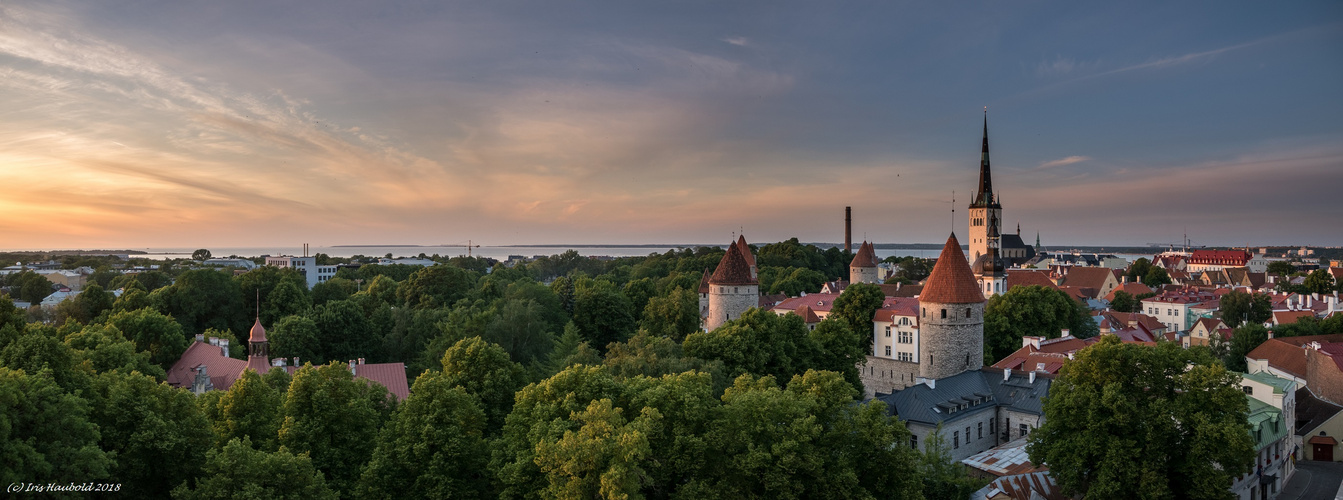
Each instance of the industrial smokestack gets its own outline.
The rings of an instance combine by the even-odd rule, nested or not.
[[[851,207],[846,206],[845,211],[845,236],[844,244],[845,252],[852,252],[852,230],[851,225],[852,221],[851,216]]]

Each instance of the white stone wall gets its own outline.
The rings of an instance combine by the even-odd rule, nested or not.
[[[1011,433],[1005,440],[1001,440],[1000,444],[1005,443],[1020,438],[1020,424],[1028,424],[1028,432],[1033,432],[1039,427],[1042,422],[1042,416],[1033,414],[1014,411],[1006,409],[1002,409],[999,413],[998,418],[998,422],[995,426],[999,439],[1001,439],[1005,428]]]
[[[849,280],[851,284],[858,283],[881,284],[878,275],[878,268],[874,267],[854,267],[850,266],[850,278]]]
[[[996,440],[990,432],[990,424],[994,419],[997,412],[994,406],[984,406],[986,407],[963,410],[968,413],[973,412],[973,414],[944,423],[940,434],[944,440],[946,448],[950,453],[953,461],[958,462],[973,455],[990,449],[996,446]],[[929,436],[934,432],[935,428],[922,423],[906,422],[908,429],[918,437],[918,449],[924,451]],[[967,427],[970,433],[967,437]]]
[[[717,328],[727,321],[737,319],[750,308],[758,306],[759,300],[758,285],[716,285],[710,284],[708,313],[705,323],[705,331],[711,331]]]
[[[938,379],[949,377],[968,370],[977,370],[983,367],[983,313],[984,303],[962,304],[942,304],[926,302],[920,304],[920,377]]]
[[[864,387],[864,399],[871,399],[878,393],[888,394],[905,388],[914,385],[918,372],[918,364],[898,361],[884,357],[866,356],[864,362],[858,365],[861,381]]]

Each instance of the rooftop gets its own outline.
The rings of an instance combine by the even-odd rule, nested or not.
[[[927,280],[920,298],[922,302],[953,304],[981,303],[986,301],[972,273],[966,258],[953,232],[948,239]]]

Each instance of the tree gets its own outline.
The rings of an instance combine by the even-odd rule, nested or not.
[[[1296,268],[1290,262],[1284,261],[1274,261],[1267,264],[1267,273],[1274,274],[1284,277],[1290,276],[1296,272]]]
[[[641,327],[652,334],[663,336],[680,342],[688,335],[698,330],[700,326],[699,305],[699,297],[695,291],[678,287],[666,295],[651,298],[642,313]]]
[[[920,454],[919,469],[925,500],[962,500],[970,497],[972,493],[983,486],[984,482],[970,478],[966,473],[966,468],[953,459],[942,434],[942,427],[939,423],[934,432],[930,433],[924,443],[924,451]]]
[[[311,305],[306,278],[294,268],[282,268],[271,266],[263,266],[237,276],[233,278],[241,294],[244,310],[251,316],[259,314],[263,324],[272,325],[285,316],[305,313]]]
[[[1139,258],[1132,263],[1127,270],[1126,275],[1130,281],[1136,282],[1147,277],[1153,267],[1160,267],[1158,266],[1153,266],[1148,258]]]
[[[1268,339],[1268,332],[1260,323],[1248,323],[1232,330],[1230,342],[1225,364],[1228,370],[1242,372],[1247,371],[1246,355]]]
[[[317,363],[324,363],[338,358],[326,358],[322,349],[321,332],[316,322],[309,317],[293,315],[285,317],[275,324],[267,333],[271,356],[279,358],[298,358],[300,363],[305,360]]]
[[[123,484],[122,493],[145,498],[160,498],[168,496],[175,486],[198,475],[212,441],[208,423],[195,404],[195,396],[185,390],[169,386],[151,377],[136,373],[106,372],[96,378],[90,420],[98,425],[101,434],[100,447],[117,459],[109,474]]]
[[[81,293],[60,303],[56,307],[58,325],[70,320],[83,324],[88,324],[105,311],[112,310],[115,298],[113,294],[105,291],[101,286],[95,284],[87,286]]]
[[[1124,343],[1108,335],[1064,365],[1044,402],[1044,423],[1031,435],[1027,450],[1034,464],[1048,463],[1051,475],[1066,495],[1083,495],[1087,498],[1155,498],[1228,499],[1233,478],[1250,469],[1255,452],[1247,419],[1248,403],[1239,386],[1240,377],[1210,358],[1199,358],[1196,351],[1187,351],[1172,343],[1160,343],[1155,347]]]
[[[1095,324],[1076,301],[1062,291],[1038,285],[1013,287],[1006,293],[993,296],[986,305],[984,315],[985,365],[992,364],[1020,348],[1023,336],[1040,336],[1048,338],[1058,338],[1063,329],[1070,329],[1070,334],[1080,338],[1089,338],[1097,328]]]
[[[695,371],[706,373],[712,377],[715,393],[727,387],[728,381],[721,361],[710,361],[685,355],[681,345],[674,340],[641,331],[627,342],[611,344],[602,363],[615,377],[627,379],[642,376],[656,378],[666,375]]]
[[[450,306],[473,289],[478,279],[477,273],[452,266],[438,265],[423,268],[413,274],[398,286],[397,295],[408,307],[431,308]]]
[[[310,292],[311,301],[313,306],[320,306],[331,302],[345,300],[357,291],[357,283],[338,276],[329,280],[315,284],[312,288]]]
[[[44,484],[50,482],[58,483],[96,481],[107,477],[114,463],[98,445],[100,434],[97,426],[88,420],[88,405],[83,399],[64,390],[45,372],[31,374],[0,365],[0,465],[0,483],[9,484],[28,482]]]
[[[130,340],[135,343],[137,350],[149,352],[150,361],[166,369],[178,360],[189,345],[187,338],[182,326],[171,318],[151,309],[140,309],[140,310],[116,313],[108,319],[108,324],[117,328]]]
[[[1335,282],[1333,277],[1328,269],[1317,269],[1306,276],[1303,284],[1309,293],[1327,294],[1335,290]]]
[[[1142,306],[1140,302],[1136,300],[1134,296],[1126,291],[1122,290],[1117,290],[1114,294],[1113,298],[1110,302],[1110,309],[1122,312],[1140,312]]]
[[[246,370],[217,401],[212,426],[215,446],[221,448],[231,441],[238,439],[247,439],[257,448],[264,451],[273,451],[278,448],[277,437],[281,422],[280,414],[283,397],[281,393],[263,380],[263,375],[251,370]]]
[[[1158,287],[1172,283],[1169,276],[1165,269],[1158,266],[1152,266],[1145,276],[1143,282],[1145,284],[1155,290]]]
[[[525,373],[521,365],[511,361],[507,352],[497,345],[485,341],[476,337],[461,340],[447,350],[442,359],[443,370],[441,376],[446,383],[462,387],[470,394],[478,398],[487,418],[487,429],[499,429],[513,406],[514,393],[525,384]]]
[[[33,305],[37,305],[53,292],[52,282],[43,276],[27,269],[17,274],[9,276],[6,280],[12,292],[17,291],[16,295],[20,300],[28,302]]]
[[[138,351],[134,343],[126,339],[123,333],[114,326],[108,325],[90,325],[65,337],[64,343],[71,348],[75,363],[91,372],[98,373],[116,371],[124,373],[139,372],[153,377],[157,380],[164,380],[166,376],[165,369],[152,363],[148,352]]]
[[[482,338],[505,349],[513,361],[525,364],[533,363],[551,351],[555,339],[554,334],[548,331],[549,325],[545,318],[545,313],[540,305],[533,301],[502,299],[494,304],[492,318],[483,330]]]
[[[383,386],[354,380],[354,376],[343,362],[320,366],[306,365],[297,372],[292,381],[283,406],[283,420],[278,436],[280,445],[299,454],[306,453],[312,458],[312,464],[329,478],[333,489],[340,492],[352,492],[362,468],[368,461],[376,444],[379,429],[391,410],[390,397]]]
[[[596,349],[604,349],[610,342],[619,342],[628,338],[635,331],[636,323],[631,311],[630,301],[608,281],[587,281],[587,286],[578,287],[575,293],[573,319],[583,337]]]
[[[650,278],[642,278],[627,282],[623,288],[623,293],[629,300],[631,304],[631,315],[636,318],[640,317],[651,299],[657,295],[657,291],[656,282]]]
[[[370,498],[388,498],[406,496],[421,498],[491,498],[491,476],[488,472],[489,451],[484,432],[486,417],[475,397],[440,373],[427,372],[415,381],[410,395],[380,435],[377,448],[362,475],[356,496]]]
[[[1222,296],[1219,302],[1219,306],[1221,313],[1221,319],[1231,328],[1239,327],[1243,323],[1261,324],[1271,318],[1272,308],[1270,299],[1267,295],[1258,293],[1248,293],[1238,290],[1234,290]]]
[[[207,452],[204,466],[205,476],[197,480],[194,489],[184,482],[171,492],[174,498],[182,500],[250,499],[261,498],[296,500],[316,499],[321,500],[333,500],[340,498],[328,485],[322,474],[314,466],[314,461],[305,454],[295,454],[286,449],[270,453],[253,448],[251,441],[234,439],[220,449],[212,449]]]
[[[572,417],[578,426],[576,430],[567,431],[559,438],[544,438],[537,444],[536,461],[547,480],[546,496],[557,498],[599,498],[609,500],[620,500],[640,496],[640,490],[648,481],[647,475],[641,466],[644,458],[651,453],[647,437],[661,425],[661,414],[655,410],[646,409],[631,421],[624,419],[622,408],[614,408],[610,399],[592,400],[586,408]]]
[[[375,357],[381,341],[358,306],[348,300],[337,300],[314,308],[312,318],[322,336],[321,344],[324,348],[321,357],[323,361],[328,360],[344,361],[364,357]]]
[[[196,249],[192,254],[192,260],[202,261],[207,260],[212,258],[211,252],[207,249]]]
[[[245,312],[240,291],[230,274],[210,269],[184,271],[172,285],[162,288],[151,293],[151,298],[157,309],[177,321],[188,336],[200,333],[209,328],[234,331],[245,331],[252,315]]]
[[[861,393],[863,388],[857,366],[866,353],[860,348],[862,336],[871,339],[872,335],[862,335],[850,329],[843,320],[828,317],[807,334],[816,347],[815,354],[811,362],[806,366],[810,369],[829,371],[841,374],[848,383]],[[864,334],[869,332],[864,330]]]
[[[61,341],[59,333],[53,328],[36,324],[29,324],[21,336],[0,350],[0,366],[23,371],[32,374],[45,374],[66,391],[78,394],[89,389],[89,373],[76,366],[73,350]]]
[[[565,327],[562,335],[556,340],[556,344],[541,368],[545,375],[553,375],[575,364],[592,365],[602,364],[602,357],[584,341],[578,331],[577,327],[573,322],[569,322]]]
[[[885,294],[878,285],[863,283],[855,283],[849,285],[833,303],[830,314],[826,319],[835,319],[845,322],[849,330],[856,333],[863,333],[856,337],[857,345],[865,355],[872,352],[872,343],[873,337],[870,333],[873,328],[873,320],[875,311],[881,307],[885,300]]]

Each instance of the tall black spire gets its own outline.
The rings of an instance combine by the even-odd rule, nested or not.
[[[980,174],[978,189],[973,199],[971,207],[993,207],[997,208],[997,202],[993,194],[991,178],[988,139],[987,118],[987,111],[985,107]]]

